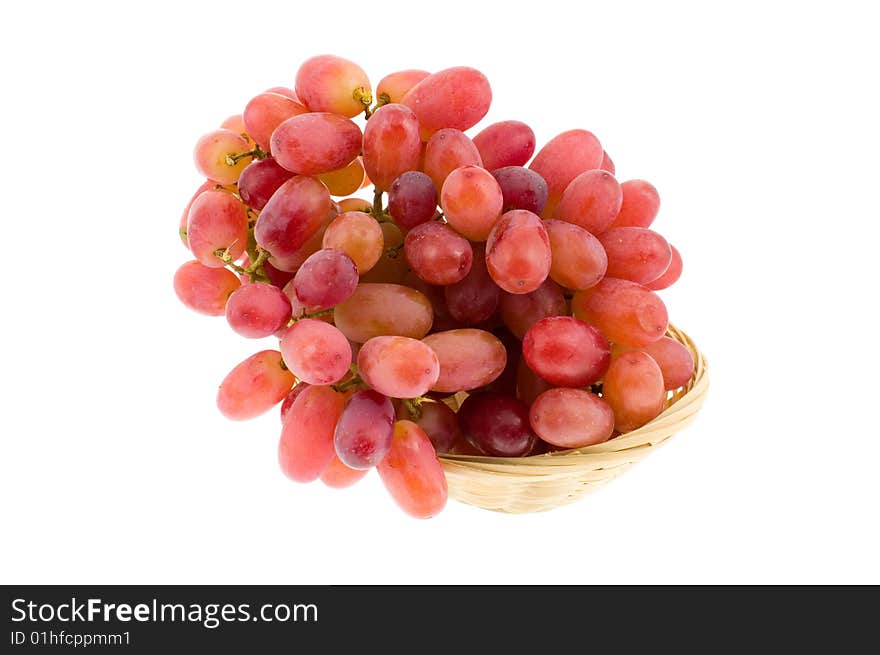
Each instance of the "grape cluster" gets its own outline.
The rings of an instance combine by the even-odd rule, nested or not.
[[[207,315],[224,315],[233,331],[249,339],[275,337],[279,348],[260,351],[236,366],[221,383],[216,404],[228,419],[253,419],[281,402],[280,465],[286,476],[302,483],[319,479],[331,487],[348,487],[375,467],[394,500],[411,516],[430,517],[444,508],[448,488],[437,454],[518,457],[597,444],[648,423],[663,410],[668,392],[689,382],[695,364],[687,349],[667,335],[667,308],[655,292],[676,282],[683,266],[678,251],[650,227],[660,207],[655,187],[641,179],[618,183],[612,161],[594,134],[577,128],[557,135],[535,154],[535,133],[519,120],[494,123],[472,138],[463,132],[478,123],[489,110],[491,90],[485,75],[470,67],[455,67],[435,73],[409,69],[387,75],[374,90],[362,68],[342,58],[327,55],[306,60],[296,75],[295,89],[275,87],[250,99],[243,111],[197,141],[194,164],[205,178],[181,216],[180,236],[195,258],[181,266],[174,277],[175,292],[187,307]],[[354,194],[372,184],[372,202]],[[351,119],[364,116],[364,129]]]

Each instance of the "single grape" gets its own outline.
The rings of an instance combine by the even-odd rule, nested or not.
[[[612,408],[615,419],[615,429],[622,433],[636,429],[657,417],[664,409],[666,398],[663,376],[660,368],[651,356],[646,353],[638,351],[629,351],[621,354],[612,361],[605,375],[603,383],[603,398]]]
[[[603,151],[603,159],[600,168],[614,175],[616,171],[614,163],[611,158],[606,151]]]
[[[578,226],[561,220],[548,219],[543,222],[549,238],[552,255],[550,277],[562,286],[574,290],[592,288],[605,276],[608,265],[608,258],[601,242],[588,231]]]
[[[669,337],[664,337],[660,339],[637,349],[646,353],[652,357],[661,369],[666,390],[673,390],[681,387],[688,383],[693,375],[695,366],[693,357],[688,349],[679,342]],[[630,347],[615,344],[613,351],[613,357],[634,349]]]
[[[439,361],[440,373],[432,388],[433,391],[446,392],[468,391],[488,384],[497,378],[504,371],[507,359],[506,349],[500,340],[494,335],[484,330],[469,328],[463,328],[434,333],[421,340],[435,352]]]
[[[243,170],[252,160],[251,154],[240,158],[239,156],[250,151],[251,147],[247,140],[239,134],[226,129],[221,128],[205,134],[198,140],[194,149],[194,160],[197,170],[205,177],[222,185],[235,183],[239,178]]]
[[[333,217],[326,219],[303,245],[295,251],[283,258],[277,257],[270,258],[270,261],[277,267],[283,267],[283,273],[292,279],[306,260],[311,256],[323,248],[323,237],[330,223],[335,216],[335,212]]]
[[[447,176],[440,193],[440,204],[447,222],[457,232],[472,241],[485,241],[501,216],[503,204],[503,196],[500,186],[491,173],[477,166],[464,166],[453,171]]]
[[[358,367],[364,381],[375,390],[387,396],[398,398],[413,398],[421,396],[428,392],[436,382],[440,373],[440,365],[437,356],[429,346],[415,339],[399,336],[378,336],[365,342],[358,353]]]
[[[334,308],[334,318],[336,326],[348,339],[362,344],[376,336],[402,336],[419,339],[427,334],[432,325],[433,313],[430,300],[418,291],[403,285],[380,283],[360,283],[350,297]]]
[[[298,251],[326,222],[331,209],[331,201],[329,193],[325,186],[313,178],[304,176],[296,176],[281,185],[269,200],[259,215],[254,230],[254,234],[257,244],[272,254],[272,261],[279,269],[295,271],[302,262],[298,257]]]
[[[607,369],[611,358],[610,344],[595,327],[576,318],[565,316],[545,318],[534,324],[528,331],[523,340],[523,355],[529,367],[545,380],[554,386],[581,387],[589,385],[599,380]]]
[[[288,328],[281,340],[280,347],[284,362],[297,378],[312,385],[327,385],[336,383],[349,372],[352,361],[351,345],[342,333],[332,325],[319,320],[305,318],[299,320]]]
[[[380,226],[382,231],[384,246],[384,252],[376,264],[360,278],[362,282],[375,283],[389,283],[396,284],[401,282],[407,273],[408,265],[402,247],[404,240],[402,232],[393,222],[383,222]]]
[[[260,211],[265,207],[269,200],[282,184],[291,178],[294,174],[279,165],[271,157],[266,159],[253,161],[244,169],[238,182],[239,194],[243,202],[253,209]]]
[[[621,187],[612,174],[602,170],[588,170],[574,178],[565,189],[554,212],[555,217],[581,227],[593,234],[600,234],[609,228],[614,221],[620,209],[623,195]]]
[[[358,284],[358,272],[353,259],[341,250],[326,248],[310,256],[299,269],[293,279],[293,287],[300,302],[307,307],[317,310],[328,309],[337,305],[353,294]]]
[[[614,413],[609,405],[595,394],[580,389],[566,388],[554,388],[546,391],[538,396],[530,406],[530,424],[535,433],[544,441],[561,448],[578,448],[603,442],[609,439],[614,429]]]
[[[456,441],[462,439],[462,434],[456,413],[443,402],[424,402],[419,405],[417,416],[411,418],[427,435],[438,454],[449,453]]]
[[[281,290],[274,285],[263,283],[251,283],[240,287],[230,296],[226,306],[225,314],[231,328],[238,334],[247,338],[264,338],[272,335],[286,325],[291,317],[291,303]]]
[[[371,203],[364,199],[355,197],[351,197],[339,201],[338,204],[340,214],[352,211],[358,211],[368,213],[370,213],[372,209]]]
[[[489,319],[497,308],[501,291],[489,274],[486,265],[484,244],[474,244],[473,249],[474,256],[471,268],[466,277],[458,282],[445,287],[444,292],[447,307],[451,315],[455,320],[464,325],[476,325]]]
[[[418,120],[411,109],[401,104],[392,104],[381,107],[371,116],[364,131],[363,146],[363,159],[366,173],[379,190],[388,190],[396,178],[406,172],[417,168],[421,151]]]
[[[562,290],[553,280],[548,278],[535,290],[526,294],[514,294],[502,292],[499,301],[499,308],[501,317],[505,325],[517,338],[522,339],[529,328],[536,322],[549,316],[560,316],[568,313],[568,308]]]
[[[284,121],[295,116],[308,113],[308,109],[300,103],[280,94],[265,92],[251,99],[246,106],[243,115],[243,121],[247,132],[261,148],[269,152],[271,145],[271,137],[275,129]]]
[[[346,488],[351,486],[363,478],[368,472],[368,470],[360,470],[351,468],[347,466],[335,455],[328,466],[323,472],[320,477],[321,481],[327,486],[331,488],[338,489]]]
[[[336,454],[345,465],[354,469],[365,470],[373,467],[384,458],[391,446],[395,416],[394,408],[389,398],[370,389],[356,392],[348,401],[336,427],[334,441]]]
[[[569,183],[578,175],[588,170],[600,168],[604,151],[596,136],[585,130],[576,129],[564,132],[551,139],[537,154],[529,165],[530,169],[541,175],[548,185],[549,197],[542,216],[552,217],[556,206]]]
[[[343,395],[326,386],[311,386],[303,390],[296,399],[283,426],[278,451],[279,462],[282,470],[287,477],[298,482],[310,482],[318,479],[331,463],[335,455],[334,444],[334,433],[336,425],[343,411],[345,400]]]
[[[398,506],[409,515],[418,518],[429,518],[440,512],[445,506],[448,494],[446,476],[429,439],[422,429],[412,421],[398,421],[394,427],[394,435],[391,448],[384,460],[376,467],[384,485]]]
[[[225,417],[234,420],[247,420],[261,415],[283,400],[296,381],[294,375],[284,364],[281,353],[275,350],[264,350],[249,357],[236,366],[225,378],[220,385],[216,400],[218,408]]]
[[[407,261],[417,276],[429,284],[442,285],[453,284],[465,278],[472,267],[473,251],[469,242],[443,223],[432,221],[415,226],[406,236],[404,242],[404,253]]]
[[[489,392],[471,394],[466,398],[458,412],[458,417],[462,432],[466,438],[474,443],[485,453],[495,456],[518,457],[525,455],[533,446],[535,438],[529,425],[529,408],[513,397]]]
[[[621,227],[634,227],[647,228],[652,224],[658,213],[660,204],[659,194],[654,186],[643,180],[631,180],[621,183],[622,201],[619,212],[610,227],[614,228]]]
[[[609,229],[598,237],[607,255],[608,264],[607,273],[611,277],[628,280],[641,284],[646,284],[660,277],[670,266],[672,259],[672,251],[667,241],[660,234],[645,228],[622,227]]]
[[[488,170],[493,170],[505,167],[520,167],[526,164],[534,152],[536,143],[534,133],[528,125],[519,121],[509,120],[489,125],[473,138],[481,157],[483,166]]]
[[[341,213],[329,225],[323,236],[323,248],[328,249],[335,249],[346,253],[355,263],[358,273],[362,275],[373,267],[384,253],[384,242],[380,224],[371,216],[359,211]]]
[[[297,397],[307,388],[311,385],[305,382],[297,382],[284,399],[280,407],[280,415],[282,424],[286,421],[289,411]]]
[[[301,65],[296,75],[295,91],[301,102],[313,112],[331,112],[347,118],[352,118],[362,112],[372,101],[371,86],[366,73],[355,63],[334,55],[319,55],[309,59]]]
[[[508,166],[491,171],[502,191],[504,212],[514,209],[527,210],[539,215],[543,210],[548,198],[548,188],[546,183],[539,174],[527,168],[519,166]]]
[[[376,90],[376,98],[383,101],[383,95],[386,103],[400,103],[402,99],[411,88],[430,74],[429,72],[415,69],[409,69],[398,71],[385,76],[378,84]]]
[[[436,189],[441,189],[448,175],[458,168],[465,166],[483,166],[480,154],[473,141],[462,132],[452,128],[445,128],[435,133],[427,142],[424,155],[423,170],[432,180]]]
[[[346,196],[359,190],[364,179],[365,174],[363,164],[359,158],[355,158],[346,166],[340,169],[318,175],[318,179],[326,185],[332,196]]]
[[[271,137],[271,153],[280,165],[288,170],[301,175],[316,175],[333,171],[345,167],[357,157],[362,147],[362,134],[357,125],[348,119],[332,113],[307,113],[287,119],[276,128]]]
[[[671,261],[665,272],[661,276],[645,285],[648,288],[652,290],[661,290],[669,287],[677,281],[681,275],[683,265],[681,256],[678,250],[670,244],[671,254]]]
[[[551,265],[551,253],[549,237],[541,219],[534,213],[524,210],[512,210],[504,213],[490,234],[486,244],[486,258],[489,273],[498,286],[509,293],[524,294],[536,290],[548,277]]]
[[[455,67],[440,71],[426,77],[411,88],[399,102],[412,108],[418,119],[421,128],[422,140],[426,141],[440,129],[451,127],[464,131],[478,123],[487,114],[492,98],[492,94],[488,79],[480,72],[470,67]]]
[[[409,230],[432,219],[435,214],[437,206],[437,195],[435,186],[430,177],[421,171],[408,171],[396,178],[389,189],[387,211],[398,225],[404,229]]]
[[[613,342],[633,346],[644,346],[663,337],[668,327],[668,314],[664,304],[657,294],[643,286],[629,281],[606,277],[597,285],[590,289],[576,292],[572,300],[572,310],[575,316],[597,327],[605,337]]]
[[[525,359],[521,357],[517,370],[516,397],[527,405],[531,405],[537,397],[549,389],[555,387],[542,378],[529,367]]]
[[[212,316],[220,316],[224,314],[228,298],[241,284],[237,276],[226,268],[207,267],[197,261],[189,261],[178,268],[174,275],[173,284],[175,292],[183,304],[188,308],[196,312]]]
[[[248,236],[248,224],[246,208],[235,196],[223,190],[209,190],[203,192],[193,201],[188,215],[187,236],[190,248],[198,261],[206,267],[219,268],[226,265],[217,255],[217,251],[224,251],[235,261],[244,253]]]

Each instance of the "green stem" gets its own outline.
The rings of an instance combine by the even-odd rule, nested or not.
[[[421,418],[422,414],[420,407],[420,405],[428,399],[423,396],[411,399],[401,399],[411,418],[416,419]]]
[[[256,259],[251,262],[247,269],[248,274],[254,273],[262,270],[262,265],[269,259],[270,255],[268,251],[260,249],[256,258]]]
[[[226,165],[233,166],[239,161],[248,157],[253,157],[259,159],[263,159],[266,157],[267,153],[258,146],[256,146],[251,150],[235,154],[227,154],[225,159]]]
[[[357,372],[356,366],[352,365],[353,377],[343,382],[333,385],[331,385],[334,390],[341,393],[363,384],[363,381]]]
[[[288,325],[289,326],[293,325],[296,321],[307,318],[316,318],[333,314],[333,308],[308,313],[304,310],[299,316],[293,317],[289,320]]]

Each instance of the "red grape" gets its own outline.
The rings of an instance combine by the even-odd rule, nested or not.
[[[666,390],[673,390],[683,386],[689,382],[694,372],[695,365],[693,357],[688,349],[679,342],[669,337],[665,337],[637,349],[652,357],[661,369]],[[630,347],[615,344],[613,351],[613,356],[634,349]]]
[[[401,103],[412,108],[418,119],[421,128],[422,140],[426,140],[440,129],[450,127],[464,131],[479,122],[488,111],[492,97],[491,89],[488,81],[482,73],[472,68],[460,66],[443,70],[428,76],[413,86],[401,99]]]
[[[518,167],[523,166],[531,157],[535,149],[535,134],[529,126],[519,121],[508,120],[489,125],[473,138],[473,142],[476,146],[482,159],[482,165],[488,170],[493,170],[505,167],[514,166]]]
[[[307,113],[308,109],[298,102],[279,94],[268,92],[264,92],[251,99],[246,106],[242,118],[247,132],[260,147],[267,151],[271,148],[270,140],[275,129],[284,121],[295,116]]]
[[[194,151],[194,160],[197,170],[205,177],[222,185],[235,183],[239,178],[243,169],[251,162],[253,156],[236,157],[250,151],[251,147],[248,141],[241,135],[226,129],[221,128],[204,135],[197,141]]]
[[[605,275],[608,265],[608,258],[601,242],[588,231],[578,226],[561,220],[547,219],[544,223],[550,243],[552,254],[550,277],[563,287],[575,290],[589,288],[596,285]]]
[[[381,107],[374,113],[368,122],[363,137],[363,159],[366,173],[377,189],[388,190],[396,178],[407,171],[417,168],[421,151],[418,120],[412,110],[402,104],[394,104]]]
[[[291,317],[291,303],[281,290],[274,285],[263,283],[251,283],[240,287],[230,296],[226,306],[226,317],[232,329],[238,334],[247,338],[262,338],[270,336],[285,326]]]
[[[415,85],[430,74],[429,72],[415,69],[409,69],[398,71],[385,76],[378,84],[376,90],[376,97],[381,100],[383,95],[387,97],[387,103],[400,103],[405,94]]]
[[[603,382],[603,398],[612,408],[615,418],[615,429],[622,433],[630,431],[642,426],[655,418],[662,412],[665,405],[666,393],[661,369],[649,354],[638,351],[623,352],[611,362]]]
[[[483,244],[475,244],[473,248],[474,252],[474,259],[470,270],[465,278],[454,284],[445,287],[444,292],[446,304],[452,317],[462,325],[475,325],[487,320],[492,316],[499,302],[500,290],[487,271]]]
[[[385,250],[376,264],[361,277],[362,282],[379,283],[398,283],[402,281],[408,270],[407,261],[401,247],[404,241],[403,233],[394,223],[388,222],[380,223]]]
[[[664,304],[657,294],[643,286],[629,281],[606,277],[597,285],[590,289],[576,292],[572,300],[572,309],[575,316],[597,327],[607,338],[616,343],[633,346],[643,346],[659,339],[665,334],[668,326],[668,314]]]
[[[371,215],[358,211],[341,213],[328,226],[323,236],[323,248],[328,249],[334,249],[344,252],[352,259],[361,275],[371,269],[381,257],[384,251],[384,241],[380,225]]]
[[[365,342],[358,353],[358,367],[364,381],[377,391],[388,396],[398,398],[415,398],[423,395],[434,386],[440,373],[440,365],[438,357],[430,347],[421,341],[407,337],[397,336],[378,336]]]
[[[517,457],[525,455],[533,446],[535,438],[531,431],[528,407],[513,397],[489,392],[471,394],[466,398],[458,412],[459,423],[464,436],[489,455]]]
[[[548,276],[551,264],[551,253],[548,235],[541,219],[534,213],[524,210],[512,210],[502,215],[489,236],[486,246],[486,255],[488,270],[494,281],[505,291],[522,294],[532,292],[540,286]]]
[[[682,272],[682,259],[678,250],[670,244],[671,254],[671,261],[665,272],[661,276],[645,285],[648,288],[652,290],[661,290],[669,287],[678,280]]]
[[[574,178],[565,189],[554,212],[555,217],[581,227],[593,234],[599,234],[608,229],[614,221],[620,209],[623,195],[621,187],[613,175],[603,170],[588,170]]]
[[[503,201],[503,196],[499,184],[489,172],[477,166],[464,166],[451,172],[446,178],[440,194],[440,202],[446,220],[453,229],[471,241],[485,241],[501,216]]]
[[[343,395],[326,386],[309,386],[297,397],[283,426],[278,451],[279,463],[285,475],[296,482],[310,482],[318,479],[331,463],[335,454],[334,445],[334,433],[335,427],[344,407],[345,400]]]
[[[246,208],[236,197],[226,191],[210,190],[202,193],[194,200],[190,208],[187,226],[187,237],[190,248],[198,261],[207,267],[220,268],[226,264],[216,255],[216,251],[225,251],[233,261],[237,259],[245,252],[248,235],[248,224]]]
[[[376,336],[403,336],[420,339],[430,330],[433,316],[430,301],[420,292],[407,286],[381,283],[361,283],[350,297],[335,308],[334,317],[336,325],[349,340],[362,343]]]
[[[303,305],[313,310],[321,310],[331,308],[347,299],[354,291],[358,283],[358,271],[354,262],[344,251],[333,249],[322,249],[308,257],[296,273],[293,284],[296,295]]]
[[[284,365],[281,353],[275,350],[266,350],[254,354],[237,365],[225,378],[219,388],[216,401],[219,409],[225,417],[234,420],[246,420],[261,415],[283,400],[295,382],[294,374]]]
[[[287,119],[276,128],[271,137],[271,153],[280,165],[288,170],[301,175],[315,175],[336,170],[346,166],[356,158],[362,147],[362,134],[357,125],[346,118],[330,113],[306,113]]]
[[[465,278],[472,267],[473,251],[469,242],[443,223],[432,221],[415,226],[407,235],[404,241],[404,253],[407,261],[417,276],[429,284],[442,285],[453,284]]]
[[[285,422],[290,409],[299,394],[311,385],[305,382],[298,382],[290,391],[284,399],[280,407],[281,420],[282,424]]]
[[[503,203],[503,211],[518,209],[527,210],[539,215],[544,210],[548,197],[548,187],[543,178],[537,173],[527,168],[519,166],[509,166],[491,171],[502,191]]]
[[[364,102],[369,103],[372,99],[370,82],[365,72],[353,62],[334,55],[321,55],[310,58],[301,65],[296,75],[295,92],[301,102],[313,112],[331,112],[347,118],[354,117],[365,110]]]
[[[607,152],[603,152],[603,159],[600,168],[614,175],[616,171],[614,163],[610,157]]]
[[[528,167],[541,175],[548,185],[549,195],[547,204],[542,215],[549,217],[554,215],[555,207],[569,183],[577,176],[585,171],[600,168],[604,150],[595,135],[585,130],[576,129],[564,132],[550,140],[537,154]]]
[[[529,367],[550,384],[557,386],[578,387],[589,385],[599,380],[608,368],[611,357],[610,344],[595,327],[576,318],[565,316],[545,318],[534,324],[528,331],[523,340],[523,355]]]
[[[183,304],[193,311],[212,316],[219,316],[224,315],[228,297],[241,285],[238,277],[226,268],[207,267],[197,261],[191,261],[182,265],[175,273],[173,283],[175,292]]]
[[[535,399],[530,408],[530,423],[532,428],[539,437],[550,444],[564,448],[577,448],[600,443],[609,439],[614,429],[614,414],[610,406],[596,395],[580,389],[566,388],[555,388],[544,392]]]
[[[294,175],[279,165],[271,157],[266,159],[254,161],[244,169],[238,182],[239,194],[245,204],[258,211],[262,210],[279,187]]]
[[[437,132],[428,140],[425,150],[423,169],[433,182],[436,189],[442,189],[443,184],[450,173],[463,166],[483,166],[479,151],[472,140],[462,132],[452,128],[445,128]]]
[[[419,414],[411,420],[420,426],[429,438],[437,453],[441,454],[450,452],[455,442],[463,438],[456,413],[443,402],[423,402],[418,406]]]
[[[320,174],[318,178],[328,189],[333,196],[345,196],[355,192],[360,189],[365,176],[364,168],[360,158],[355,158],[348,165],[336,170]]]
[[[353,485],[364,477],[368,473],[368,469],[362,470],[354,469],[346,466],[335,453],[330,463],[320,476],[321,481],[327,486],[331,488],[338,489],[346,488]]]
[[[335,430],[334,443],[337,456],[348,467],[361,470],[372,468],[382,460],[391,446],[395,416],[394,408],[389,398],[371,389],[356,392],[348,401],[340,417]]]
[[[338,382],[349,372],[352,361],[351,345],[342,333],[334,326],[319,320],[311,319],[301,319],[288,328],[281,340],[280,345],[285,364],[298,378],[312,385],[326,385]]]
[[[535,290],[526,294],[514,294],[502,292],[499,301],[499,307],[502,320],[507,327],[517,338],[522,339],[529,328],[536,322],[549,316],[560,316],[568,313],[568,308],[562,290],[554,281],[548,278]]]
[[[506,349],[500,340],[492,334],[481,329],[463,328],[434,333],[424,338],[422,342],[426,344],[436,353],[440,367],[440,375],[431,390],[442,392],[454,392],[472,390],[490,383],[504,371],[507,359]]]
[[[611,227],[636,227],[647,228],[652,224],[659,210],[660,203],[659,194],[654,186],[643,180],[629,180],[621,184],[622,196],[622,203],[619,211]]]
[[[409,230],[432,219],[435,214],[437,206],[437,195],[435,186],[430,177],[421,171],[408,171],[396,178],[390,188],[388,195],[388,212],[394,220],[401,228]]]
[[[445,506],[448,494],[446,476],[429,439],[422,429],[412,421],[398,421],[395,425],[391,449],[383,461],[378,465],[377,470],[384,485],[397,504],[408,514],[416,518],[429,518],[440,512]]]
[[[660,277],[670,266],[672,259],[672,251],[667,241],[660,234],[645,228],[622,227],[610,229],[598,237],[607,255],[608,263],[607,274],[611,277],[628,280],[641,284],[646,284]]]

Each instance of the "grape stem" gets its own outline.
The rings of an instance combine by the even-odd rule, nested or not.
[[[245,152],[234,154],[226,154],[225,163],[230,166],[234,166],[239,161],[248,157],[253,157],[257,159],[264,159],[267,155],[266,151],[265,151],[257,145],[253,149]]]
[[[427,398],[423,396],[410,399],[401,399],[411,418],[416,419],[421,418],[422,414],[420,407],[422,403],[426,402]]]
[[[383,93],[379,95],[379,96],[375,105],[371,108],[368,106],[366,106],[364,111],[365,119],[369,119],[379,108],[385,105],[390,103],[391,99],[387,94]]]
[[[341,393],[364,383],[358,372],[356,365],[352,364],[350,371],[354,375],[349,380],[330,386],[336,391]]]
[[[361,103],[364,107],[365,118],[368,120],[372,113],[370,107],[373,97],[371,92],[362,87],[358,87],[354,89],[352,96],[355,100]]]
[[[321,310],[309,313],[307,313],[304,309],[299,316],[291,318],[288,323],[288,326],[292,326],[295,322],[302,319],[311,318],[316,318],[333,314],[333,308],[328,308],[330,309]]]
[[[383,191],[374,185],[374,195],[372,207],[370,211],[371,214],[376,221],[380,223],[387,222],[393,222],[391,218],[383,209]]]
[[[254,263],[245,268],[235,263],[228,249],[219,249],[214,251],[214,255],[220,259],[229,268],[241,275],[247,275],[251,282],[269,282],[268,278],[264,273],[262,269],[262,264],[269,258],[270,254],[266,250],[261,250]]]

